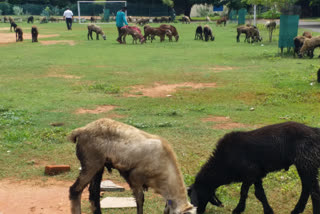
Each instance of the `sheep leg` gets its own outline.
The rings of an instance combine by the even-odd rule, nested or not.
[[[262,184],[262,180],[260,180],[254,183],[255,187],[255,195],[258,200],[262,203],[264,210],[264,214],[272,214],[274,213],[267,200],[267,198],[265,194],[264,189]]]
[[[232,213],[234,214],[238,214],[242,213],[245,209],[245,204],[248,194],[249,189],[252,184],[251,182],[243,182],[241,188],[240,198],[239,202],[237,206],[233,211]]]
[[[96,40],[99,40],[99,33],[96,33]]]
[[[235,38],[237,38],[237,42],[240,42],[240,38],[239,40],[240,35],[238,31],[237,37]]]
[[[310,173],[305,172],[305,171],[300,169],[297,167],[298,172],[301,179],[302,185],[302,191],[300,197],[300,198],[294,209],[291,213],[292,214],[297,214],[302,213],[305,208],[307,202],[312,189],[312,182],[311,178]],[[313,174],[316,175],[316,173]]]
[[[92,213],[97,214],[101,214],[100,199],[100,186],[102,178],[103,172],[104,172],[104,168],[102,168],[94,177],[91,181],[89,189],[90,194],[89,199],[91,203],[91,207]]]
[[[133,194],[136,200],[137,206],[137,214],[143,214],[143,208],[144,198],[144,194],[142,188],[134,188],[133,190]]]
[[[88,185],[91,180],[101,168],[100,168],[90,167],[92,168],[88,168],[88,170],[83,170],[81,171],[79,176],[74,184],[70,187],[69,192],[69,198],[71,201],[71,213],[74,214],[81,214],[81,195],[84,188]],[[88,167],[83,167],[82,165],[82,169],[86,169]]]
[[[313,186],[311,195],[313,208],[313,214],[315,214],[320,213],[320,190],[317,177],[316,175],[313,179]]]

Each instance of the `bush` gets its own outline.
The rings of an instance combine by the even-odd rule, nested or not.
[[[0,2],[0,10],[2,11],[2,15],[8,15],[12,13],[12,7],[9,3],[5,2]]]
[[[18,6],[13,6],[13,11],[14,15],[19,15],[17,16],[23,15],[23,8]]]
[[[270,10],[268,11],[267,11],[259,15],[258,18],[271,19],[276,19],[280,18],[281,13],[275,10]]]
[[[49,17],[51,13],[51,10],[48,6],[44,9],[43,10],[40,15],[43,16]]]

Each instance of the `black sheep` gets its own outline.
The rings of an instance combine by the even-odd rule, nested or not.
[[[199,25],[196,29],[195,36],[195,40],[199,39],[200,41],[200,39],[203,40],[203,30],[201,25]]]
[[[255,196],[261,201],[264,210],[264,214],[273,214],[273,211],[268,202],[262,184],[262,179],[270,172],[278,171],[282,169],[288,170],[291,165],[295,165],[299,174],[302,184],[302,190],[300,198],[297,204],[291,214],[297,214],[304,211],[309,196],[311,195],[313,207],[313,214],[320,214],[320,191],[318,181],[318,169],[320,165],[320,129],[306,126],[306,125],[294,122],[284,123],[266,126],[252,131],[244,132],[233,132],[225,135],[217,144],[217,146],[212,155],[197,175],[194,183],[189,189],[188,193],[191,199],[191,203],[197,207],[197,213],[203,213],[208,202],[218,205],[222,204],[215,195],[216,190],[219,186],[237,182],[242,182],[240,200],[237,206],[233,211],[233,214],[239,214],[245,210],[245,203],[248,193],[249,188],[253,183],[255,186]]]
[[[28,17],[27,22],[28,23],[33,23],[34,22],[34,18],[35,17],[32,16]]]
[[[12,28],[13,28],[15,32],[17,25],[13,20],[10,25],[10,30],[12,33]]]
[[[32,42],[38,42],[38,30],[36,26],[32,26],[31,31],[32,38]]]

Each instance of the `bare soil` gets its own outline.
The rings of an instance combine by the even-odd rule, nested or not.
[[[117,107],[119,106],[106,105],[102,105],[104,106],[99,106],[95,109],[87,109],[81,108],[75,111],[77,112],[74,113],[79,114],[97,114],[111,111]]]
[[[38,41],[43,45],[48,45],[63,44],[67,44],[71,46],[74,46],[76,44],[75,41],[71,40],[51,40],[49,41]]]
[[[216,87],[216,83],[200,83],[184,82],[186,83],[172,84],[166,85],[158,83],[155,83],[153,87],[146,88],[145,86],[140,86],[142,85],[137,86],[133,86],[132,89],[129,94],[125,94],[126,97],[138,97],[143,96],[154,97],[167,97],[172,96],[171,94],[175,92],[179,89],[185,88],[196,89],[210,87]]]
[[[229,118],[231,117],[217,116],[212,116],[212,115],[206,118],[202,118],[201,121],[204,122],[215,122],[215,123],[212,127],[212,128],[217,129],[226,129],[226,130],[238,128],[244,128],[248,127],[248,125],[240,123],[234,122]]]
[[[11,33],[0,33],[0,44],[5,44],[17,42],[16,41],[15,33],[13,32]],[[43,35],[39,34],[38,39],[45,38],[57,37],[61,35],[57,34]],[[24,41],[26,39],[30,39],[30,40],[32,39],[31,34],[31,33],[27,32],[29,33],[24,33],[23,36]]]

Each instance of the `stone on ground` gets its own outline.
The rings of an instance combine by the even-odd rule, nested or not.
[[[106,197],[100,202],[101,206],[101,208],[127,208],[136,207],[136,202],[134,198],[132,197]]]

